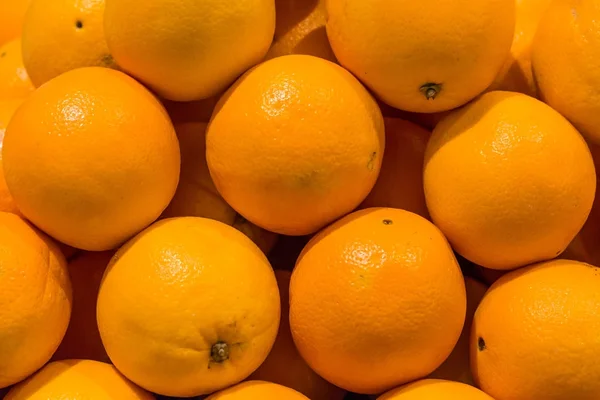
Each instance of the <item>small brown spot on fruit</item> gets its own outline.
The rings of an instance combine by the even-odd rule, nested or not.
[[[211,357],[214,362],[221,363],[229,359],[229,347],[227,343],[221,341],[216,343],[211,347]]]
[[[114,67],[116,64],[113,57],[109,54],[106,54],[102,56],[100,60],[100,65],[106,67]]]
[[[394,222],[390,219],[384,219],[383,222],[384,225],[392,225],[393,223]]]
[[[4,58],[7,54],[6,52],[3,52],[0,54],[0,58]]]
[[[375,161],[377,154],[377,152],[372,152],[370,158],[368,162],[367,167],[369,170],[373,170],[375,165]]]
[[[486,349],[486,345],[485,340],[481,337],[479,337],[478,340],[478,347],[479,351],[484,351]]]
[[[422,85],[419,90],[420,90],[422,94],[426,97],[427,100],[433,100],[438,96],[442,89],[442,85],[438,83],[434,83],[430,82]]]
[[[80,20],[76,20],[75,25],[77,29],[82,29],[83,27],[83,22]]]

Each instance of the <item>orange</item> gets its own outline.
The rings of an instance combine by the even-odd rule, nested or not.
[[[292,54],[305,54],[320,57],[335,62],[336,60],[328,40],[325,27],[326,21],[326,15],[325,0],[275,0],[277,10],[275,32],[272,44],[267,54],[266,59]]]
[[[54,0],[50,2],[45,0],[32,0],[24,23],[23,34],[23,59],[30,77],[36,87],[63,73],[76,68],[91,66],[114,67],[115,63],[110,54],[104,37],[103,18],[105,0]]]
[[[96,319],[96,309],[98,293],[103,274],[114,252],[85,252],[74,257],[68,264],[73,290],[73,305],[70,323],[63,340],[53,357],[54,360],[81,359],[110,362],[101,340]]]
[[[178,141],[168,115],[155,97],[140,84],[123,73],[106,68],[90,67],[70,71],[54,79],[36,90],[15,113],[5,133],[3,159],[6,181],[19,209],[28,219],[55,238],[69,245],[86,250],[105,250],[114,248],[151,223],[160,215],[171,199],[178,183],[180,159]]]
[[[479,386],[496,399],[541,399],[548,400],[571,399],[586,400],[596,399],[600,390],[600,365],[596,362],[600,354],[600,343],[597,338],[600,327],[600,270],[590,265],[568,260],[555,260],[537,264],[509,273],[496,282],[486,294],[475,315],[471,339],[471,358],[474,377]]]
[[[236,82],[220,100],[207,131],[207,160],[211,175],[217,188],[225,200],[237,211],[251,222],[268,230],[287,235],[302,235],[312,233],[357,207],[373,187],[379,173],[385,143],[383,119],[376,103],[364,87],[348,72],[334,63],[315,57],[303,55],[290,55],[269,60],[250,71]]]
[[[32,227],[15,214],[0,212],[0,277],[2,277],[2,288],[0,295],[0,389],[22,380],[44,365],[50,358],[59,345],[67,328],[71,310],[71,287],[66,262],[58,247],[49,238]]]
[[[99,292],[97,312],[100,333],[107,352],[114,364],[124,375],[144,388],[160,394],[185,397],[211,393],[239,382],[256,370],[267,356],[275,340],[280,318],[280,304],[277,284],[273,271],[264,255],[252,241],[235,229],[218,221],[195,217],[182,217],[159,221],[135,237],[117,252],[105,273]]]
[[[50,363],[30,378],[14,387],[4,400],[37,400],[58,399],[81,400],[108,400],[112,399],[127,400],[153,400],[154,396],[137,387],[122,376],[112,365],[95,361],[85,360],[67,360]]]
[[[173,217],[194,216],[214,219],[233,226],[246,234],[266,253],[270,251],[277,239],[277,235],[258,227],[241,217],[219,194],[211,178],[206,161],[206,130],[215,102],[214,98],[193,104],[180,103],[180,105],[169,104],[169,111],[175,123],[175,129],[181,146],[181,170],[179,183],[173,199],[163,213],[163,217]]]
[[[12,196],[9,191],[4,176],[4,172],[2,164],[1,152],[4,135],[6,128],[16,109],[23,103],[24,99],[12,99],[8,100],[0,100],[0,211],[5,212],[9,212],[17,214],[20,214]]]
[[[599,97],[596,93],[596,88],[600,81],[600,31],[597,27],[597,22],[600,17],[600,3],[594,1],[565,0],[552,2],[539,24],[532,49],[532,61],[534,76],[539,88],[540,98],[572,122],[579,131],[590,141],[600,144],[600,114]]]
[[[503,90],[523,93],[535,97],[537,96],[537,86],[533,76],[531,61],[532,46],[539,22],[552,0],[516,0],[516,20],[514,36],[510,54],[496,78],[490,89],[493,90]]]
[[[239,75],[262,60],[266,54],[272,41],[275,25],[275,0],[241,0],[233,2],[218,0],[182,0],[175,4],[169,0],[150,0],[141,3],[137,0],[106,0],[105,29],[108,46],[118,65],[129,73],[147,84],[163,97],[171,100],[188,101],[211,97],[226,89]]]
[[[387,208],[374,208],[359,211],[342,218],[313,237],[301,254],[293,272],[290,288],[290,325],[295,344],[308,365],[324,378],[340,387],[357,393],[376,394],[430,374],[449,356],[459,337],[465,320],[466,302],[464,281],[458,264],[448,243],[440,231],[425,218],[403,210]]]
[[[511,269],[538,261],[554,258],[563,251],[581,228],[589,214],[594,197],[596,179],[593,161],[585,141],[567,120],[544,103],[522,94],[505,92],[490,92],[446,118],[436,127],[427,148],[424,175],[425,196],[432,220],[442,230],[457,252],[474,263],[493,269]]]
[[[5,0],[0,3],[0,46],[12,40],[20,37],[24,18],[30,2],[30,0]]]
[[[312,400],[342,400],[347,392],[326,381],[312,370],[301,357],[293,341],[289,323],[289,286],[292,272],[277,270],[275,272],[280,293],[282,314],[278,335],[272,350],[266,360],[249,378],[253,379],[276,383],[296,390]]]
[[[431,133],[415,124],[398,118],[385,118],[386,148],[379,177],[371,192],[363,202],[360,208],[377,207],[385,207],[398,208],[413,212],[428,219],[428,215],[423,188],[423,169],[425,150]]]
[[[257,381],[248,381],[227,389],[208,397],[207,400],[246,400],[250,399],[273,400],[308,400],[308,398],[292,389],[280,385],[267,382]]]
[[[327,5],[328,16],[327,32],[332,48],[339,62],[373,90],[378,97],[391,106],[407,111],[428,113],[452,109],[468,102],[482,92],[491,84],[509,53],[514,31],[515,17],[515,0],[491,0],[483,1],[461,0],[418,1],[408,0],[328,0]]]
[[[0,47],[0,99],[23,98],[29,95],[35,89],[24,66],[20,38],[7,43]]]
[[[472,323],[475,312],[478,306],[489,287],[470,277],[465,277],[465,281],[467,305],[466,320],[460,337],[453,351],[443,364],[430,375],[429,378],[440,379],[465,383],[465,384],[474,385],[470,366],[469,354],[470,348],[470,336]]]
[[[432,379],[426,379],[411,383],[391,391],[379,397],[378,400],[438,400],[442,399],[447,400],[494,400],[490,396],[478,389],[468,385],[461,383],[449,381]]]

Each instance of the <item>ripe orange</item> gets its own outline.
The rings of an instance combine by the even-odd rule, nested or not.
[[[21,36],[22,26],[24,18],[30,2],[30,0],[5,0],[0,3],[0,46],[8,42]]]
[[[305,395],[312,400],[342,400],[346,392],[323,379],[312,370],[301,357],[293,341],[289,323],[289,286],[292,272],[277,270],[275,272],[280,293],[282,315],[278,335],[274,345],[269,355],[262,365],[251,375],[250,379],[276,383],[295,390]]]
[[[277,239],[277,235],[258,227],[241,217],[219,194],[212,180],[206,161],[206,130],[215,101],[213,98],[192,104],[181,103],[177,105],[169,104],[169,112],[175,124],[175,129],[180,143],[181,153],[181,171],[178,187],[172,200],[163,213],[163,217],[179,217],[192,216],[210,218],[233,226],[247,235],[266,253],[270,251]]]
[[[70,323],[63,340],[53,357],[53,360],[81,359],[110,362],[101,340],[96,319],[96,308],[99,289],[103,274],[114,252],[86,252],[76,256],[68,265],[70,275],[73,288],[73,305]]]
[[[328,0],[327,5],[328,16],[327,33],[332,47],[340,63],[366,84],[385,102],[394,107],[413,112],[434,112],[452,109],[466,103],[485,90],[492,82],[509,53],[514,31],[515,17],[515,0],[491,0],[483,1],[461,0],[439,0],[433,3],[408,0]]]
[[[16,39],[7,43],[0,47],[0,99],[23,98],[29,95],[35,89],[24,66],[21,48],[21,39]]]
[[[290,235],[302,235],[312,233],[357,207],[373,187],[379,172],[385,143],[383,119],[376,103],[364,87],[348,72],[334,63],[316,57],[301,55],[290,55],[269,60],[244,75],[221,99],[213,115],[207,134],[207,161],[214,183],[225,200],[248,220],[270,231]]]
[[[535,79],[538,85],[541,99],[567,118],[587,139],[600,144],[600,107],[595,95],[597,82],[600,82],[600,31],[597,27],[597,22],[600,17],[600,4],[594,1],[564,0],[552,2],[539,24],[532,49],[532,62]]]
[[[123,377],[112,365],[95,361],[85,360],[66,360],[49,363],[32,377],[17,385],[10,391],[5,400],[46,400],[50,399],[97,400],[105,399],[134,400],[153,400],[154,396],[133,384]]]
[[[415,124],[398,118],[385,118],[386,148],[379,177],[371,192],[363,202],[360,208],[379,207],[385,207],[398,208],[413,212],[428,219],[428,215],[423,188],[423,169],[425,150],[431,133]]]
[[[509,57],[500,71],[490,89],[491,90],[503,90],[523,93],[534,97],[537,96],[537,86],[533,76],[531,61],[531,54],[534,38],[541,18],[551,2],[551,0],[516,0],[516,20],[514,37]]]
[[[432,219],[447,237],[457,252],[474,263],[493,269],[511,269],[538,261],[554,258],[562,252],[581,228],[590,211],[594,196],[596,181],[594,165],[588,147],[581,136],[566,119],[542,102],[522,94],[503,92],[490,92],[446,118],[436,127],[427,148],[424,174],[424,184],[427,203]]]
[[[479,304],[487,291],[487,286],[474,279],[469,277],[465,277],[465,281],[467,305],[466,320],[460,337],[451,354],[441,366],[428,376],[429,378],[446,380],[460,382],[471,385],[474,385],[473,379],[470,367],[470,361],[469,357],[471,328],[474,315]]]
[[[4,171],[2,161],[2,153],[1,153],[4,134],[7,126],[12,116],[16,110],[22,103],[25,99],[12,99],[8,100],[0,100],[0,212],[9,212],[21,215],[8,189],[4,175]]]
[[[226,89],[239,75],[262,60],[267,52],[271,43],[275,26],[275,0],[241,0],[233,2],[218,0],[182,0],[174,4],[171,0],[149,0],[141,3],[137,0],[106,0],[105,29],[108,46],[118,65],[126,71],[146,83],[162,96],[171,100],[188,101],[211,97]]]
[[[0,212],[0,275],[2,279],[2,290],[0,290],[0,323],[0,389],[18,382],[34,372],[48,361],[60,343],[67,328],[71,310],[71,287],[66,262],[58,247],[48,237],[36,230],[15,214]]]
[[[430,379],[417,381],[393,390],[379,397],[378,400],[474,400],[494,400],[490,396],[478,389],[462,383],[449,381]]]
[[[247,400],[251,399],[272,400],[310,400],[300,393],[292,389],[273,383],[258,381],[247,381],[212,395],[207,398],[207,400]]]
[[[542,399],[546,400],[573,399],[583,400],[596,399],[600,390],[600,365],[596,362],[600,354],[600,344],[597,334],[600,328],[600,269],[587,264],[566,260],[555,260],[537,264],[511,272],[498,280],[488,291],[475,314],[471,339],[471,358],[474,377],[482,389],[497,399]]]
[[[123,73],[104,68],[91,67],[70,71],[54,79],[36,90],[15,113],[6,131],[3,152],[3,162],[7,184],[20,210],[28,219],[57,239],[72,246],[87,250],[105,250],[114,248],[155,220],[169,203],[177,186],[180,160],[177,138],[167,113],[155,97],[141,85]]]
[[[32,0],[23,26],[23,59],[30,77],[36,87],[63,73],[76,68],[92,66],[114,67],[115,63],[110,54],[105,40],[103,24],[104,0],[55,0],[51,1],[41,0]]]
[[[449,356],[459,337],[465,318],[466,302],[464,281],[459,266],[447,241],[434,225],[422,217],[403,210],[386,208],[360,210],[343,218],[317,234],[308,244],[298,260],[292,276],[290,291],[290,322],[293,338],[300,353],[310,367],[330,382],[353,392],[375,394],[430,374]]]
[[[134,238],[118,251],[105,273],[99,292],[97,312],[100,333],[107,352],[114,364],[124,375],[144,388],[160,394],[187,397],[210,393],[239,382],[251,374],[266,358],[275,340],[280,318],[280,305],[276,279],[266,257],[252,241],[235,229],[218,221],[195,217],[182,217],[159,221]]]
[[[326,15],[325,0],[275,0],[276,8],[276,22],[273,42],[267,54],[266,59],[293,54],[305,54],[320,57],[335,62],[336,60],[328,40],[325,27],[326,21]]]

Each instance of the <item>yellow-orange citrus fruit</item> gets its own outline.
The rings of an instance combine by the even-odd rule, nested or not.
[[[430,379],[426,379],[411,383],[391,391],[379,397],[378,400],[475,400],[494,400],[484,392],[474,387],[463,383],[444,380]]]
[[[597,84],[600,83],[600,30],[597,25],[600,14],[600,3],[594,1],[565,0],[551,2],[540,22],[534,41],[532,53],[533,72],[538,86],[540,98],[572,122],[577,129],[589,140],[600,144],[600,107],[596,93]]]
[[[272,41],[275,25],[275,0],[239,0],[234,2],[218,0],[185,0],[174,3],[169,0],[149,0],[141,3],[137,0],[106,0],[105,31],[109,48],[117,63],[121,68],[147,84],[163,97],[171,100],[188,101],[211,97],[222,91],[246,70],[261,61],[267,52]]]
[[[21,36],[23,21],[30,2],[30,0],[5,0],[0,3],[0,46],[8,42]]]
[[[0,99],[23,98],[29,95],[35,89],[24,66],[21,47],[21,39],[16,39],[7,43],[0,47]]]
[[[506,92],[489,92],[463,108],[453,113],[437,125],[428,144],[424,173],[424,185],[427,204],[432,220],[442,230],[457,252],[474,263],[493,269],[511,269],[535,262],[554,258],[564,250],[583,225],[590,211],[594,197],[596,182],[595,169],[589,148],[577,130],[563,117],[544,103],[523,94]]]
[[[207,398],[207,400],[247,400],[251,399],[270,400],[309,400],[309,398],[294,390],[284,386],[272,383],[260,381],[247,381],[212,395]]]
[[[339,62],[368,86],[385,102],[394,107],[413,112],[434,112],[452,109],[468,102],[482,92],[491,84],[509,53],[515,25],[515,0],[491,0],[483,1],[461,0],[439,0],[434,3],[408,0],[330,0],[326,3],[328,13],[327,32],[331,45]]]
[[[293,341],[289,323],[289,287],[292,273],[288,271],[276,270],[275,273],[277,280],[280,294],[282,315],[278,335],[274,345],[269,355],[262,365],[251,375],[250,379],[276,383],[293,389],[305,395],[312,400],[342,400],[346,392],[323,379],[309,367],[299,354]]]
[[[266,253],[270,251],[277,239],[277,235],[258,227],[239,215],[219,194],[212,180],[206,161],[206,130],[215,102],[212,98],[193,105],[184,103],[177,105],[170,104],[168,109],[174,123],[181,150],[181,170],[179,182],[173,198],[163,213],[163,217],[177,217],[194,216],[214,219],[233,226],[247,235]]]
[[[99,0],[31,0],[31,4],[27,13],[23,29],[22,41],[24,64],[33,83],[37,87],[57,76],[72,69],[91,66],[114,67],[115,63],[110,54],[104,37],[103,18],[105,0]]]
[[[428,214],[423,187],[423,169],[425,150],[431,133],[423,128],[411,122],[396,118],[385,118],[386,147],[381,169],[377,182],[365,200],[361,203],[361,208],[376,207],[385,207],[398,208],[413,212],[427,218]]]
[[[166,111],[154,96],[135,80],[120,72],[105,68],[89,67],[70,71],[54,79],[36,90],[15,113],[5,133],[3,149],[3,164],[8,187],[20,210],[29,220],[60,241],[75,247],[87,250],[105,250],[114,248],[147,226],[160,215],[171,199],[178,183],[180,159],[177,137]]]
[[[9,100],[0,100],[0,211],[14,213],[20,215],[20,213],[8,189],[4,175],[4,171],[2,161],[2,146],[5,130],[16,109],[21,105],[24,99],[11,99]]]
[[[432,373],[429,378],[446,380],[460,382],[474,386],[470,365],[469,350],[470,352],[470,337],[473,318],[477,308],[487,290],[487,286],[470,277],[465,277],[465,281],[467,306],[466,318],[461,335],[453,351],[443,364]]]
[[[541,18],[551,2],[551,0],[516,0],[516,20],[514,37],[510,53],[502,68],[498,74],[494,82],[489,89],[492,90],[503,90],[523,93],[535,97],[537,96],[537,86],[533,76],[531,58],[532,46],[539,22]]]
[[[163,220],[155,223],[130,241],[116,253],[106,271],[99,292],[97,312],[99,329],[105,347],[112,361],[123,374],[142,387],[160,394],[187,397],[211,393],[239,382],[251,374],[266,358],[275,340],[280,318],[280,305],[277,284],[273,271],[266,258],[257,246],[241,232],[221,222],[197,217],[184,217]]]
[[[32,227],[19,217],[11,213],[0,212],[0,275],[2,279],[2,289],[0,293],[0,368],[0,388],[6,387],[22,380],[44,365],[51,357],[61,342],[68,325],[71,311],[71,287],[66,262],[58,247],[49,238]]]
[[[127,400],[153,400],[154,396],[133,384],[120,374],[113,365],[89,360],[65,360],[53,362],[48,364],[33,376],[12,388],[5,400],[39,400],[58,399],[81,400],[108,400],[112,399]]]
[[[485,295],[475,315],[471,339],[471,358],[474,377],[479,386],[496,399],[533,399],[556,400],[570,399],[587,400],[596,399],[600,390],[600,365],[596,362],[600,354],[600,345],[597,334],[600,328],[600,269],[591,265],[569,260],[554,260],[537,264],[511,272],[499,279]]]
[[[374,208],[359,211],[342,218],[313,237],[301,254],[293,272],[290,288],[290,325],[295,344],[308,365],[327,380],[345,389],[359,393],[376,394],[430,374],[449,356],[459,337],[465,320],[466,300],[464,281],[458,264],[448,243],[440,231],[425,218],[403,210],[387,208]]]
[[[65,335],[58,349],[53,356],[52,360],[85,359],[106,362],[110,362],[101,340],[96,319],[96,308],[99,289],[104,272],[111,259],[113,252],[85,252],[76,256],[69,262],[68,267],[73,289],[73,302],[70,322]]]
[[[376,103],[364,87],[348,72],[338,65],[316,57],[301,55],[290,55],[270,60],[258,66],[239,79],[219,101],[207,131],[207,160],[211,175],[217,188],[225,200],[248,220],[270,231],[290,235],[302,235],[312,233],[357,207],[373,187],[379,173],[385,142],[383,118]]]
[[[325,0],[275,0],[276,8],[276,24],[273,42],[265,58],[269,59],[290,54],[305,54],[319,57],[336,62],[335,58],[327,37],[325,25],[326,21],[326,15]]]

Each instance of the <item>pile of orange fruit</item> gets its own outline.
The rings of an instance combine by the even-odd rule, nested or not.
[[[216,400],[599,400],[600,394],[600,201],[597,171],[600,166],[600,1],[589,0],[1,0],[0,11],[0,400],[151,400],[181,398]]]

